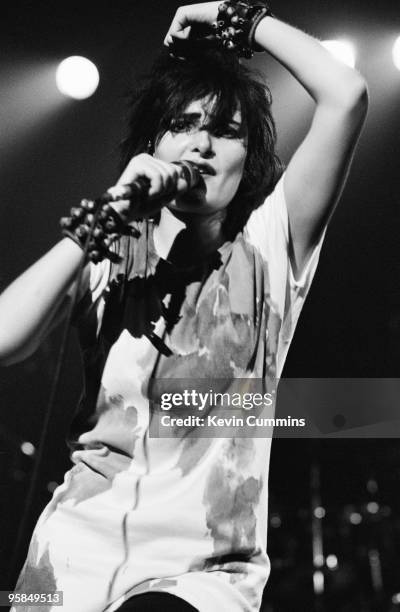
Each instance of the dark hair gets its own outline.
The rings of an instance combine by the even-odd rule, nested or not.
[[[243,176],[237,192],[229,205],[224,227],[225,236],[231,240],[243,227],[252,211],[259,206],[272,191],[281,173],[281,164],[275,152],[276,133],[271,111],[271,96],[268,88],[257,75],[249,70],[232,54],[216,49],[208,49],[184,59],[180,59],[165,55],[157,60],[148,76],[143,78],[132,94],[128,132],[121,146],[121,164],[123,169],[134,155],[147,151],[149,141],[155,143],[170,127],[173,120],[180,115],[191,102],[208,97],[213,101],[212,123],[217,126],[228,124],[239,105],[243,124],[248,134],[248,147]]]

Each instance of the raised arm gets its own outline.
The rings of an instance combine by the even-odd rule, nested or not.
[[[352,155],[366,115],[367,103],[367,88],[364,80],[359,73],[333,58],[329,52],[316,40],[304,33],[271,17],[265,17],[256,29],[255,40],[288,69],[314,99],[316,106],[310,128],[303,141],[292,157],[286,172],[284,190],[287,204],[295,267],[300,272],[314,243],[338,200],[345,182]]]
[[[271,54],[300,82],[317,104],[309,131],[290,161],[285,177],[284,188],[288,211],[294,273],[300,274],[309,254],[341,193],[355,146],[366,114],[367,104],[367,92],[366,83],[359,73],[336,60],[317,40],[271,16],[265,16],[258,24],[254,33],[254,41]],[[174,38],[188,38],[191,24],[200,23],[210,25],[217,19],[219,1],[179,7],[165,39],[165,44],[170,45]]]

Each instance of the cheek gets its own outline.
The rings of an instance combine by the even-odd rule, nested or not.
[[[154,157],[163,161],[170,162],[176,161],[179,157],[181,146],[178,138],[174,137],[169,133],[167,132],[156,144],[154,153]]]
[[[242,148],[237,153],[237,155],[233,156],[227,168],[227,174],[230,180],[229,182],[235,186],[238,187],[242,179],[246,160],[247,154],[246,149]]]

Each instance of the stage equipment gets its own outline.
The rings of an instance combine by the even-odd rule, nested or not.
[[[57,68],[56,77],[56,83],[59,90],[64,95],[78,100],[82,100],[88,98],[93,95],[97,88],[99,83],[99,73],[97,68],[93,62],[86,58],[81,56],[72,56],[62,61]]]

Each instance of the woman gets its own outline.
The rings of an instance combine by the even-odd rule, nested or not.
[[[272,16],[265,4],[243,9],[243,4],[210,2],[179,8],[164,41],[175,56],[161,62],[134,101],[129,134],[123,149],[124,170],[112,195],[123,197],[124,186],[139,180],[148,190],[148,201],[138,208],[122,198],[111,204],[120,217],[109,218],[113,256],[94,241],[90,257],[101,262],[86,266],[75,317],[80,333],[86,369],[85,393],[71,431],[74,464],[38,522],[18,587],[22,591],[64,591],[64,611],[145,610],[258,611],[269,568],[266,545],[269,439],[245,437],[208,438],[182,435],[181,428],[170,438],[150,437],[149,428],[156,416],[148,401],[157,397],[152,384],[159,380],[223,380],[225,387],[238,378],[257,378],[269,382],[280,374],[293,332],[316,268],[326,223],[340,195],[366,110],[366,84],[359,74],[335,61],[318,42]],[[78,220],[70,219],[65,238],[6,290],[0,301],[0,316],[3,323],[0,352],[3,363],[11,363],[32,353],[50,328],[65,315],[82,257],[83,239],[78,230],[80,221],[94,222],[86,202]],[[205,48],[183,57],[177,42],[187,40],[199,26],[207,33],[217,20],[217,33],[233,51],[248,55],[249,47],[268,51],[296,77],[316,102],[311,127],[281,178],[274,150],[274,131],[267,90],[237,62],[234,54]],[[201,175],[193,188],[179,165],[181,161],[194,163]]]

